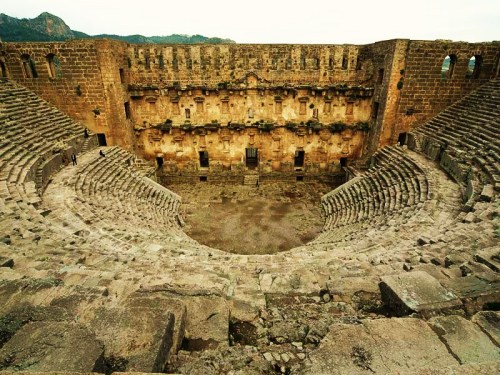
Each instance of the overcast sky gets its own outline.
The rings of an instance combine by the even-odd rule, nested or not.
[[[291,0],[287,1],[253,0],[242,1],[232,0],[21,0],[0,0],[0,13],[20,18],[32,18],[45,11],[61,17],[72,29],[91,34],[103,33],[124,35],[141,34],[146,36],[178,34],[200,34],[211,37],[215,36],[232,39],[239,43],[309,43],[340,44],[345,43],[362,44],[396,38],[423,39],[427,40],[444,39],[474,42],[500,40],[500,0],[399,0]]]

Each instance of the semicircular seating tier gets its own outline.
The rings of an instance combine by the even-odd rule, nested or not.
[[[6,79],[0,80],[0,369],[90,372],[132,371],[145,372],[216,373],[214,369],[233,369],[242,364],[258,372],[282,369],[299,373],[397,372],[404,362],[409,374],[442,369],[458,372],[494,373],[499,365],[498,317],[500,257],[498,243],[499,214],[498,209],[500,80],[494,79],[409,134],[408,147],[385,147],[373,155],[372,166],[321,199],[326,221],[321,235],[306,245],[274,255],[232,255],[197,243],[183,232],[179,208],[182,198],[152,180],[151,168],[142,168],[139,158],[117,147],[98,147],[95,135],[84,137],[83,127],[20,85]],[[77,166],[67,162],[70,154],[77,154]]]

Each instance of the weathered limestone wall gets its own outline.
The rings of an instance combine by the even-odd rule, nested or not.
[[[120,84],[119,67],[127,63],[125,53],[119,49],[125,47],[124,43],[102,40],[80,41],[40,43],[0,43],[0,54],[5,67],[5,75],[30,89],[68,115],[81,122],[95,133],[104,133],[109,144],[117,144],[127,147],[131,146],[131,137],[132,133],[125,125],[125,114],[122,101],[127,97],[126,87]]]
[[[366,46],[344,45],[233,45],[133,45],[128,48],[129,80],[137,84],[178,83],[182,85],[202,85],[215,86],[222,82],[231,82],[242,78],[249,72],[253,72],[263,79],[273,83],[310,84],[344,82],[352,83],[365,81],[371,77],[372,71],[369,60],[363,59]]]
[[[421,125],[427,120],[492,78],[498,75],[500,52],[500,42],[482,43],[475,43],[444,41],[409,41],[405,55],[405,64],[399,105],[395,113],[395,122],[397,129],[393,134],[409,131]],[[478,78],[466,77],[469,60],[474,55],[481,56],[482,62]],[[445,56],[455,55],[457,59],[452,76],[444,79],[441,74],[441,69]]]
[[[298,127],[292,130],[285,127],[277,127],[269,131],[253,127],[238,129],[224,127],[216,129],[196,128],[192,130],[184,130],[180,128],[173,128],[168,131],[164,131],[157,129],[149,129],[141,133],[139,139],[139,148],[143,148],[146,155],[154,155],[164,160],[164,171],[172,173],[183,172],[193,172],[203,174],[209,172],[219,172],[230,171],[236,173],[245,172],[246,158],[245,148],[257,148],[258,152],[259,171],[263,173],[300,171],[304,174],[311,174],[328,172],[333,173],[340,171],[339,158],[357,159],[360,155],[365,132],[355,128],[349,128],[341,133],[334,133],[325,129],[316,131],[306,127]],[[204,151],[208,152],[209,162],[209,168],[200,168],[199,153]],[[298,151],[304,151],[304,163],[300,166],[295,166],[295,156]]]
[[[147,158],[163,157],[188,169],[188,162],[198,164],[198,151],[208,151],[212,160],[222,165],[235,165],[250,145],[250,133],[255,132],[273,171],[279,164],[284,172],[295,150],[305,151],[309,162],[325,170],[337,167],[340,158],[366,159],[380,147],[396,143],[399,134],[413,129],[446,107],[498,74],[499,42],[470,44],[463,42],[392,40],[362,46],[344,45],[132,45],[112,40],[86,40],[61,43],[0,43],[0,72],[28,87],[66,113],[87,126],[94,132],[105,134],[108,145],[117,144],[134,151]],[[298,146],[295,131],[300,128],[307,132],[326,134],[349,140],[349,152],[343,142],[334,141],[323,144],[319,136],[312,136],[304,146]],[[443,79],[441,72],[443,61],[448,54],[457,57],[452,76]],[[207,132],[207,140],[213,134],[232,134],[230,143],[215,138],[202,147],[199,142],[200,132]],[[479,56],[481,70],[475,77],[466,77],[470,56]],[[273,151],[276,134],[281,138],[283,151]],[[317,151],[325,147],[329,166],[325,166],[325,153]],[[177,137],[182,134],[182,151]],[[356,136],[351,136],[351,130],[357,130]]]

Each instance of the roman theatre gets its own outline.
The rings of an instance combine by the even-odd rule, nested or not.
[[[260,374],[500,374],[500,206],[500,113],[499,42],[477,43],[396,39],[365,45],[248,45],[244,44],[144,45],[98,39],[39,43],[0,43],[0,373],[79,374],[99,373]]]

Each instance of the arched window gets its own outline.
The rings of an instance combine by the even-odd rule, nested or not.
[[[46,56],[48,72],[49,72],[49,77],[53,79],[60,78],[62,75],[61,69],[61,65],[59,59],[53,54],[51,53]]]
[[[446,56],[443,62],[441,69],[441,79],[446,80],[446,79],[450,79],[452,78],[455,67],[457,60],[457,56],[453,54],[449,54],[451,55]]]
[[[479,78],[480,72],[481,72],[482,60],[482,56],[480,55],[474,55],[469,59],[467,72],[466,74],[466,78],[475,79]]]
[[[23,71],[25,78],[37,78],[38,76],[35,65],[35,63],[31,57],[27,54],[23,54],[21,57],[21,62]]]

